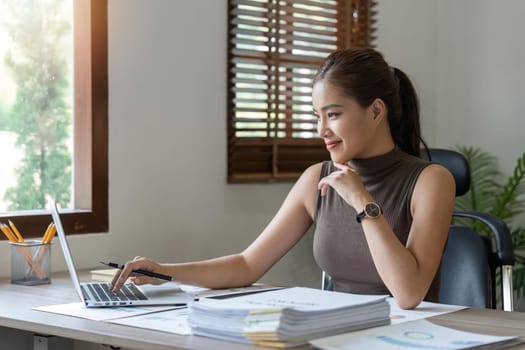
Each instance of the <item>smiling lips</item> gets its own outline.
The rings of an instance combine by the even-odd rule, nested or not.
[[[331,150],[335,148],[336,147],[342,142],[340,141],[325,141],[325,143],[327,150]]]

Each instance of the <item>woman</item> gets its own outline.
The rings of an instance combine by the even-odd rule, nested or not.
[[[331,161],[316,164],[306,169],[291,190],[274,218],[254,242],[241,253],[203,261],[175,264],[161,264],[142,257],[137,257],[118,272],[113,281],[113,290],[118,290],[134,269],[143,269],[170,275],[178,282],[213,288],[223,288],[249,285],[257,281],[300,240],[311,225],[315,222],[314,255],[320,267],[332,277],[335,290],[372,294],[392,294],[400,308],[414,308],[424,299],[436,300],[438,284],[433,283],[437,275],[449,228],[454,200],[455,184],[452,175],[440,165],[429,163],[419,158],[421,140],[417,96],[407,76],[398,69],[389,67],[380,53],[371,49],[349,49],[335,52],[326,59],[315,78],[312,97],[314,112],[318,119],[318,132],[331,156]],[[149,277],[141,276],[134,279],[138,284],[159,282]]]

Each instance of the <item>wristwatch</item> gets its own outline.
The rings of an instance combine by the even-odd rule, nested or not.
[[[370,202],[365,205],[364,210],[357,214],[356,218],[357,222],[361,223],[364,218],[377,219],[382,213],[381,207],[376,203],[374,202]]]

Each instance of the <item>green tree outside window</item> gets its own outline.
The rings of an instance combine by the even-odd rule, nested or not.
[[[71,15],[67,16],[65,9],[69,5],[67,0],[22,0],[2,0],[5,9],[9,14],[3,18],[8,20],[1,24],[9,35],[11,45],[4,58],[4,64],[8,69],[16,86],[16,99],[3,119],[5,128],[17,134],[16,146],[22,150],[24,155],[20,165],[16,170],[18,184],[6,190],[4,200],[8,205],[8,209],[13,211],[45,208],[49,198],[67,207],[71,198],[71,179],[72,165],[71,154],[68,144],[70,137],[72,124],[70,100],[71,92],[68,69],[68,56],[72,50],[71,44],[67,40],[71,35]]]

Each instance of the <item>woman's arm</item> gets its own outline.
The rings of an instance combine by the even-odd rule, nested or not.
[[[413,220],[406,245],[401,244],[383,215],[376,219],[363,219],[362,224],[366,239],[376,268],[381,278],[401,308],[412,308],[418,305],[427,293],[439,266],[450,226],[455,194],[455,183],[451,174],[440,165],[432,164],[425,168],[419,176],[412,196],[411,207]],[[321,189],[328,185],[334,187],[343,198],[359,212],[363,209],[366,203],[375,201],[362,184],[357,174],[349,167],[342,165],[337,165],[342,171],[333,173],[319,183]]]
[[[169,275],[177,282],[211,288],[223,288],[249,285],[255,282],[297,243],[311,225],[317,196],[317,184],[319,180],[321,164],[316,164],[307,169],[293,186],[279,210],[270,223],[250,246],[240,253],[202,261],[174,264],[162,264],[143,257],[138,257],[126,264],[124,269],[117,272],[112,283],[114,292],[118,290],[135,269],[143,269]],[[134,281],[138,284],[160,282],[146,276],[137,276]]]
[[[402,308],[412,308],[418,305],[427,293],[439,266],[450,227],[455,195],[455,183],[451,174],[444,168],[438,165],[430,165],[421,172],[412,195],[411,208],[413,219],[406,246],[403,246],[395,236],[384,217],[376,222],[369,220],[364,220],[363,225],[367,241],[379,274],[398,304]]]

